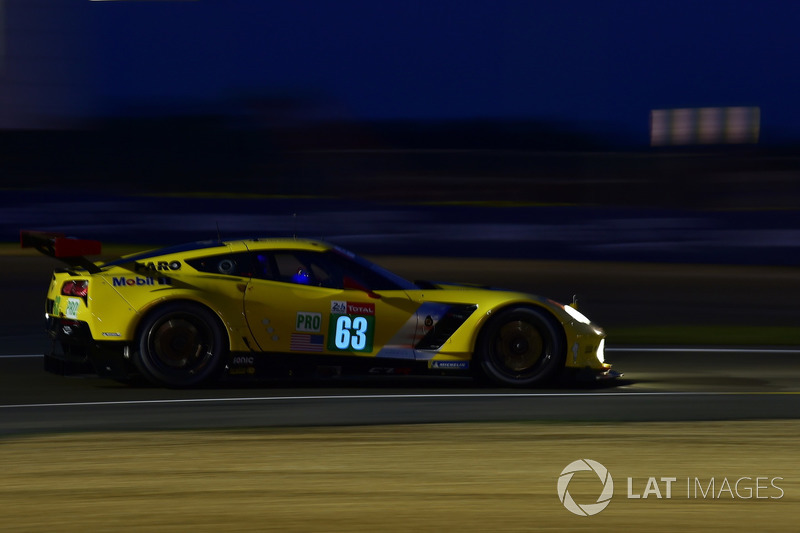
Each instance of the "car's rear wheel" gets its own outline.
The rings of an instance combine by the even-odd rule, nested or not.
[[[562,326],[544,309],[518,307],[502,311],[488,322],[480,334],[476,348],[476,354],[484,375],[497,385],[523,387],[544,384],[554,379],[563,367],[566,355]]]
[[[171,387],[186,387],[195,386],[216,377],[221,366],[225,350],[224,333],[216,316],[208,309],[196,304],[185,302],[167,303],[158,308],[145,318],[139,329],[138,348],[134,361],[142,374],[153,383]]]

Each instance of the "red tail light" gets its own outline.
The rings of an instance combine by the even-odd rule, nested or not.
[[[86,298],[88,294],[88,288],[89,284],[88,280],[71,280],[64,283],[61,290],[62,295],[79,297]]]

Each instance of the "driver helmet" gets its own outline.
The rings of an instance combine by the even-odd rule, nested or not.
[[[302,267],[297,269],[297,271],[292,277],[292,281],[295,283],[307,285],[310,284],[310,274]]]

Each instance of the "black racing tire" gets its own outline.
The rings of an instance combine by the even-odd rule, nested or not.
[[[214,313],[201,305],[189,302],[172,302],[160,306],[147,315],[139,327],[138,344],[134,359],[137,368],[149,381],[157,385],[178,388],[197,386],[216,377],[221,369],[226,349],[225,336],[222,326]]]
[[[528,387],[546,384],[552,381],[564,367],[566,356],[566,344],[562,325],[545,309],[522,307],[515,307],[501,311],[486,323],[480,334],[476,346],[476,356],[479,361],[483,375],[493,383],[501,386]]]

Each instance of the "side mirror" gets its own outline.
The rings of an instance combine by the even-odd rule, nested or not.
[[[344,289],[349,290],[358,290],[364,292],[371,298],[375,299],[379,299],[382,297],[356,280],[348,276],[343,276],[343,285]]]

